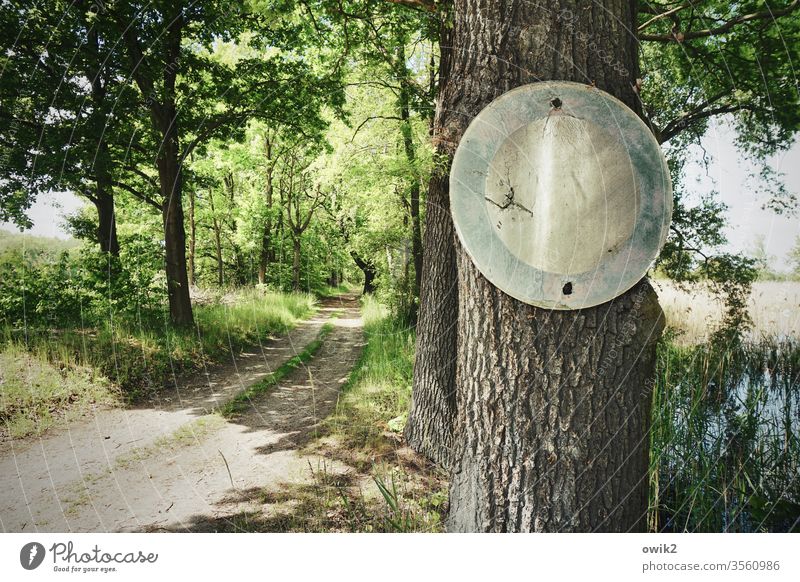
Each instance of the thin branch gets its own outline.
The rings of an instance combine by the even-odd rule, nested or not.
[[[370,116],[364,119],[361,124],[357,127],[352,136],[350,142],[354,140],[357,134],[363,127],[367,123],[372,120],[378,119],[391,120],[403,121],[402,117],[394,116],[386,116],[379,115],[375,116]]]
[[[713,116],[736,112],[742,110],[753,110],[754,106],[744,103],[733,105],[727,105],[701,111],[689,117],[684,116],[669,123],[663,130],[660,137],[660,143],[664,143],[700,120],[708,118]]]
[[[677,7],[658,14],[653,17],[647,21],[643,24],[639,26],[638,30],[641,31],[645,29],[655,22],[661,19],[666,17],[671,16],[681,11],[690,6],[691,6],[691,2],[687,2]]]
[[[141,192],[122,182],[116,181],[111,181],[112,185],[123,189],[127,191],[140,200],[150,205],[159,210],[162,210],[162,206],[157,202],[153,199]]]
[[[671,224],[669,228],[674,234],[676,234],[679,240],[679,246],[681,251],[693,252],[699,255],[703,258],[706,263],[709,261],[709,257],[703,252],[699,249],[692,247],[686,247],[686,240],[683,234],[677,228],[674,224]]]
[[[793,0],[792,3],[781,9],[756,12],[734,18],[714,28],[709,28],[701,30],[684,32],[674,31],[668,35],[644,34],[639,35],[639,41],[670,42],[682,42],[693,39],[719,35],[729,31],[736,26],[743,23],[767,19],[773,19],[787,15],[800,8],[800,0]]]

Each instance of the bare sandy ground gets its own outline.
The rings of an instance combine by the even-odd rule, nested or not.
[[[299,455],[297,449],[316,435],[316,426],[335,408],[339,392],[363,347],[363,329],[356,297],[347,295],[325,301],[317,314],[283,337],[269,342],[203,374],[174,379],[172,389],[162,391],[155,400],[134,408],[96,411],[93,416],[41,437],[0,442],[0,531],[24,532],[196,530],[202,523],[212,523],[251,508],[256,501],[240,492],[268,490],[284,483],[307,482],[320,459]],[[301,351],[315,339],[324,323],[332,319],[335,327],[313,359],[289,374],[275,387],[249,404],[249,408],[233,420],[227,420],[212,411]],[[326,462],[326,471],[337,471],[336,463]]]

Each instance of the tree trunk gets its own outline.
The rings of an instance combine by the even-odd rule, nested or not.
[[[300,291],[300,270],[301,248],[300,234],[296,234],[292,237],[293,245],[293,291]]]
[[[182,327],[193,325],[193,320],[186,263],[185,235],[182,206],[179,201],[179,197],[176,193],[165,201],[162,212],[165,237],[165,250],[166,270],[171,321],[175,326]]]
[[[271,221],[267,219],[262,235],[260,252],[259,256],[258,283],[262,285],[266,284],[266,276],[271,257]]]
[[[574,311],[552,311],[528,306],[504,294],[484,278],[458,244],[457,416],[451,470],[449,530],[457,531],[643,531],[647,509],[648,431],[656,341],[663,327],[663,316],[652,288],[646,280],[613,301],[593,308]],[[556,79],[596,84],[638,111],[632,84],[638,75],[635,2],[612,0],[602,3],[582,0],[563,10],[560,0],[544,0],[533,8],[525,1],[455,0],[451,78],[440,100],[440,108],[452,112],[438,129],[440,137],[456,145],[469,121],[496,97],[517,86],[531,82]]]
[[[364,276],[363,295],[374,293],[376,289],[374,281],[377,275],[377,272],[373,263],[370,261],[365,260],[361,257],[354,250],[349,253],[360,270],[362,270]]]
[[[224,284],[224,266],[222,253],[221,236],[221,228],[219,220],[216,213],[214,202],[213,192],[209,191],[209,199],[212,216],[212,226],[214,234],[215,246],[215,256],[217,265],[218,285],[221,288]]]
[[[411,309],[409,315],[410,321],[415,322],[417,318],[418,310],[416,301],[419,296],[421,287],[423,258],[420,207],[420,180],[415,168],[417,159],[411,122],[410,99],[411,84],[410,73],[406,65],[405,48],[401,43],[398,49],[398,68],[403,72],[403,76],[400,80],[399,105],[401,122],[401,130],[406,158],[414,170],[412,174],[414,180],[410,189],[410,214],[412,229],[412,253],[414,268],[414,282],[411,292]]]
[[[218,286],[221,287],[224,285],[224,264],[222,255],[222,251],[220,227],[218,219],[214,216],[213,223],[215,238],[215,251],[217,267],[218,282]]]
[[[116,228],[113,191],[111,186],[110,179],[104,171],[100,171],[100,168],[96,168],[97,175],[95,195],[91,199],[96,208],[98,215],[98,229],[97,234],[101,250],[115,257],[119,256],[120,248],[118,240]]]
[[[120,249],[116,230],[113,195],[105,190],[101,190],[98,186],[93,202],[96,208],[98,215],[98,236],[101,250],[115,257],[119,256]]]
[[[434,126],[434,138],[437,149],[437,157],[442,160],[430,179],[426,209],[426,220],[421,273],[420,306],[416,330],[417,336],[412,402],[404,435],[410,446],[433,461],[445,467],[450,465],[453,442],[453,428],[456,414],[455,371],[457,304],[456,266],[454,240],[455,234],[449,207],[449,169],[457,142],[448,138],[446,132],[450,126],[460,123],[459,116],[443,106],[443,99],[455,100],[449,72],[451,64],[451,29],[446,25],[442,27],[440,45],[439,96]],[[459,132],[467,128],[465,123]]]
[[[273,258],[271,249],[273,198],[274,193],[273,186],[273,175],[275,163],[272,157],[272,141],[267,134],[265,153],[267,159],[266,186],[266,197],[267,215],[261,239],[261,246],[259,260],[258,280],[261,285],[266,284],[266,275],[269,264]]]
[[[90,197],[96,208],[98,215],[98,228],[97,235],[101,250],[115,257],[119,256],[120,249],[116,229],[113,192],[112,179],[110,171],[111,161],[108,145],[103,137],[106,127],[107,120],[103,115],[107,87],[100,72],[102,65],[99,53],[100,39],[96,26],[90,26],[88,32],[88,49],[92,57],[90,66],[87,71],[87,77],[91,79],[92,97],[92,106],[91,121],[98,139],[97,149],[93,165],[96,178],[96,184],[95,195]]]
[[[196,194],[193,188],[189,195],[190,207],[190,214],[189,218],[190,234],[188,260],[188,279],[190,286],[194,286],[196,282],[195,260],[196,256],[196,227],[195,210]]]
[[[176,124],[176,112],[174,106],[165,106],[161,129],[164,136],[160,154],[157,162],[161,192],[163,201],[162,212],[165,240],[166,272],[171,321],[175,325],[181,327],[193,325],[193,319],[186,262],[186,242],[182,201],[182,171],[180,163],[179,148]]]

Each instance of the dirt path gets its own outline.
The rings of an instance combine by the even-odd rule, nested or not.
[[[296,449],[315,435],[315,427],[333,410],[339,393],[363,346],[362,324],[356,297],[347,295],[324,301],[320,311],[284,337],[266,343],[257,350],[240,355],[227,365],[185,378],[176,378],[173,389],[161,392],[157,400],[135,408],[99,411],[91,418],[40,438],[0,442],[0,530],[8,532],[35,531],[125,531],[194,529],[195,524],[224,518],[219,507],[232,514],[243,509],[227,501],[241,492],[267,489],[281,482],[300,482],[308,478],[315,460],[296,454]],[[335,326],[313,359],[293,371],[236,418],[228,421],[212,411],[301,351],[314,340],[327,320]]]

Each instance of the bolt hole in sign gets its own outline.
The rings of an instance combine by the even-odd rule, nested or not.
[[[450,175],[451,210],[459,239],[480,272],[495,286],[524,303],[551,309],[577,309],[600,305],[627,291],[644,276],[666,241],[672,212],[672,188],[666,161],[654,136],[642,120],[622,102],[595,87],[569,82],[540,82],[519,87],[498,97],[474,118],[458,145]]]

